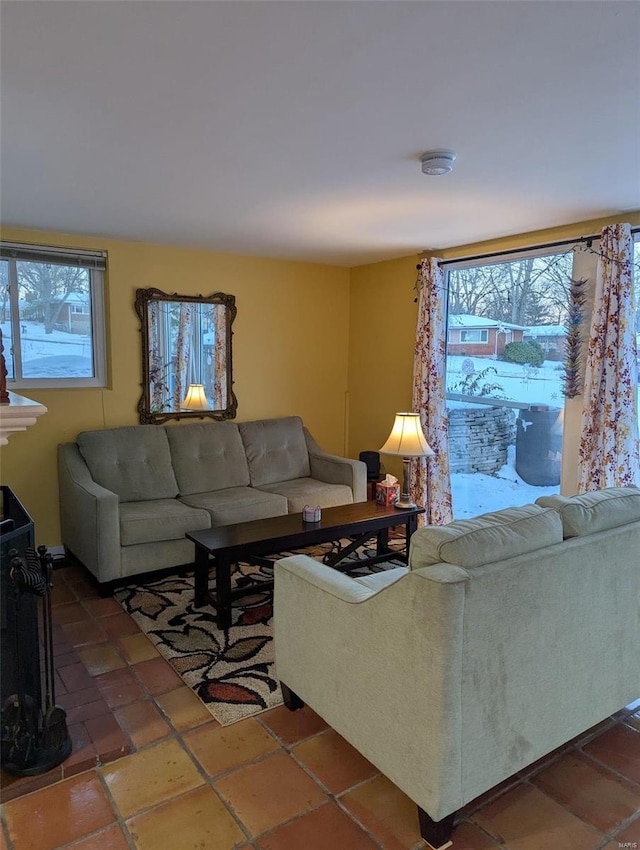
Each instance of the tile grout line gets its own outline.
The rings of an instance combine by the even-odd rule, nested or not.
[[[96,767],[95,772],[98,780],[102,787],[107,799],[108,800],[117,823],[120,827],[127,842],[131,850],[137,850],[137,846],[129,830],[125,819],[120,812],[119,808],[116,803],[107,782],[101,772],[101,768]]]
[[[179,735],[180,742],[184,750],[207,784],[214,793],[245,835],[249,841],[253,840],[249,829],[239,817],[233,809],[222,796],[218,789],[215,786],[213,777],[209,776],[195,755],[190,749],[186,741]]]
[[[279,750],[264,753],[249,761],[236,766],[214,777],[209,777],[197,761],[197,757],[190,752],[188,742],[183,742],[186,750],[218,795],[223,803],[250,835],[250,840],[257,840],[286,825],[294,822],[312,812],[316,811],[331,802],[339,803],[338,799],[307,766],[300,762],[291,750],[293,746],[320,736],[328,731],[329,727],[296,742],[290,746],[286,744],[268,727],[265,729],[279,746]],[[236,813],[231,804],[224,799],[215,787],[215,783],[239,772],[247,767],[263,762],[278,753],[282,752],[290,757],[320,788],[327,798],[322,802],[303,811],[267,830],[252,836],[248,828]],[[366,828],[351,816],[350,812],[340,805],[339,809],[349,816],[381,850],[385,849]],[[370,781],[372,777],[344,790],[341,794],[346,793]]]
[[[384,846],[356,816],[346,806],[340,799],[347,794],[362,787],[383,774],[373,765],[376,770],[374,775],[352,785],[335,794],[329,790],[307,765],[300,760],[293,751],[296,746],[309,740],[319,737],[331,729],[330,725],[327,728],[303,740],[296,742],[289,748],[289,752],[294,760],[320,787],[326,794],[330,801],[334,802],[343,813],[369,837],[380,850],[384,850]]]
[[[593,830],[600,835],[599,841],[602,842],[606,834],[604,831],[587,820],[580,814],[573,811],[566,805],[558,800],[545,790],[531,783],[528,778],[523,784],[529,788],[534,789],[548,799],[561,808],[565,812]]]
[[[579,750],[585,758],[604,768],[618,778],[630,783],[635,786],[640,790],[640,781],[634,779],[621,772],[621,771],[607,764],[599,759],[598,757],[586,752],[580,747]],[[613,724],[613,726],[604,731],[608,731],[616,725],[619,724]],[[620,725],[626,725],[621,720]],[[594,740],[595,738],[590,739]]]
[[[164,716],[173,732],[169,735],[145,745],[130,755],[148,750],[169,740],[174,740],[178,743],[194,766],[203,780],[203,784],[210,788],[216,795],[225,809],[229,812],[249,841],[251,841],[251,834],[246,826],[222,797],[215,785],[215,781],[236,771],[250,764],[257,763],[273,753],[264,754],[260,757],[216,777],[211,777],[206,771],[190,748],[188,742],[184,739],[185,734],[193,731],[205,725],[208,721],[193,727],[183,730],[178,729],[173,723],[162,707],[155,702],[155,695],[150,695],[157,708]],[[159,806],[166,804],[170,800],[163,800],[134,813],[131,817],[148,812]],[[168,799],[172,800],[179,799],[196,789],[189,789]]]
[[[14,844],[11,838],[9,828],[6,822],[6,818],[4,808],[4,803],[0,807],[1,812],[0,819],[0,828],[2,829],[3,837],[7,846],[7,850],[14,850]]]
[[[640,808],[625,821],[615,827],[612,831],[605,833],[604,838],[598,846],[597,850],[600,850],[605,847],[611,841],[615,840],[616,836],[617,836],[635,822],[640,819]]]
[[[601,829],[588,820],[579,813],[573,811],[566,805],[545,790],[533,784],[528,779],[522,783],[529,787],[534,788],[552,801],[573,817],[574,817],[600,834],[601,836],[598,848],[603,847],[636,820],[640,818],[640,808],[622,822],[617,824],[611,829],[606,831]],[[607,765],[602,764],[595,759],[591,759],[597,764],[610,770]],[[627,777],[620,775],[616,776],[614,772],[613,776],[629,781]],[[583,755],[588,757],[588,753]],[[581,752],[578,747],[577,751]]]

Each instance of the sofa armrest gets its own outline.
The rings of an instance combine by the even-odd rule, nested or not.
[[[62,542],[90,571],[101,584],[121,577],[119,509],[119,499],[117,495],[96,483],[92,478],[88,468],[75,442],[58,446],[58,467]]]
[[[305,427],[304,432],[309,454],[311,477],[330,484],[341,484],[349,486],[352,490],[354,503],[367,501],[367,468],[365,462],[333,455],[323,452]]]
[[[291,574],[299,577],[313,587],[347,603],[355,604],[364,602],[385,588],[373,589],[353,578],[306,555],[295,555],[279,560],[277,563]],[[399,579],[401,575],[399,570],[390,570],[389,573],[393,573],[387,586]],[[406,574],[407,570],[403,569],[402,574]]]

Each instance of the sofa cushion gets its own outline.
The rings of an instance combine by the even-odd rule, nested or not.
[[[278,482],[256,488],[265,492],[276,493],[283,496],[288,500],[288,513],[300,513],[306,505],[326,508],[353,503],[353,492],[350,486],[339,484],[330,484],[307,477]]]
[[[609,488],[568,497],[557,495],[540,497],[535,504],[556,509],[561,515],[565,538],[584,536],[640,520],[640,488],[631,487]]]
[[[248,462],[251,485],[255,487],[310,476],[310,468],[308,452],[301,418],[296,416],[238,423]]]
[[[138,501],[153,499],[174,498],[178,493],[178,486],[174,473],[165,428],[153,425],[140,425],[80,433],[77,438],[78,446],[95,482],[118,495],[121,502]]]
[[[443,526],[431,526],[419,529],[411,538],[410,563],[412,569],[444,562],[470,568],[528,553],[541,548],[562,542],[562,523],[559,514],[554,510],[534,505],[525,505],[482,515],[473,519],[457,520]]]
[[[121,545],[126,546],[137,544],[182,539],[187,531],[211,528],[211,519],[207,511],[190,507],[175,499],[153,499],[153,500],[129,502],[120,505],[120,523]]]
[[[287,515],[287,502],[284,497],[274,494],[266,493],[250,487],[237,487],[180,497],[180,501],[191,506],[205,509],[210,514],[213,527],[278,516]]]
[[[180,494],[185,495],[197,494],[230,487],[249,486],[249,472],[243,445],[237,423],[213,422],[166,427],[173,466]]]

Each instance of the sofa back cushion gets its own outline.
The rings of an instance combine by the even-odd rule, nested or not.
[[[239,427],[247,458],[252,486],[260,486],[310,476],[309,456],[304,434],[302,420],[296,416],[240,423]]]
[[[410,564],[412,569],[444,562],[470,568],[532,552],[538,549],[562,542],[563,536],[560,515],[554,510],[534,505],[527,505],[485,514],[475,518],[455,521],[443,526],[430,526],[417,530],[411,538]]]
[[[174,498],[178,493],[178,486],[172,466],[167,436],[164,427],[152,425],[142,425],[83,432],[77,436],[77,444],[94,480],[100,485],[117,494],[121,502]]]
[[[180,494],[184,496],[208,492],[233,487],[249,486],[249,472],[243,444],[237,424],[228,422],[212,422],[185,425],[171,426],[166,428],[173,465]]]
[[[542,497],[536,500],[536,504],[556,509],[561,515],[565,538],[578,537],[617,527],[635,521],[640,521],[640,488],[631,487],[609,488],[568,497],[557,495]]]

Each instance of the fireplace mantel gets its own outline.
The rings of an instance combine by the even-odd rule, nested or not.
[[[0,446],[6,445],[10,436],[15,432],[24,431],[37,422],[38,417],[46,413],[48,409],[43,405],[33,400],[12,392],[8,392],[9,403],[0,404]]]

